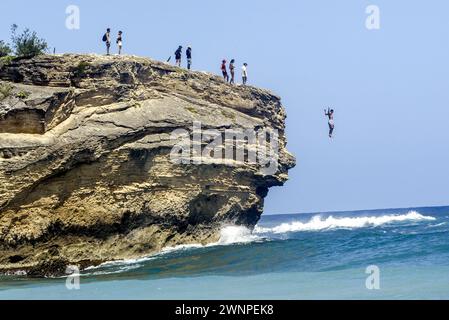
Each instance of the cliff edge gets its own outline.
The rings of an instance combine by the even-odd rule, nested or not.
[[[0,273],[24,270],[30,275],[46,276],[63,273],[66,265],[73,264],[83,267],[107,261],[140,257],[159,251],[164,247],[192,243],[210,243],[218,240],[221,227],[231,224],[254,227],[263,211],[263,201],[270,187],[283,185],[288,177],[288,170],[294,166],[296,159],[286,150],[285,127],[285,112],[278,97],[265,90],[247,86],[232,86],[224,83],[220,77],[201,72],[192,72],[149,59],[131,56],[67,55],[40,56],[30,59],[0,59]],[[226,145],[212,144],[213,148],[206,149],[219,135],[224,142],[229,132],[235,133],[233,142],[244,142],[243,159],[239,158],[238,147],[231,158],[225,156]],[[259,157],[261,141],[258,133],[267,131],[268,151]]]

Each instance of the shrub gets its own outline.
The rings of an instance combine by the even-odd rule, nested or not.
[[[0,68],[2,68],[4,66],[11,64],[12,60],[13,62],[14,57],[12,56],[3,56],[5,57],[0,57]]]
[[[27,99],[30,95],[32,93],[25,91],[19,91],[15,96],[20,99]]]
[[[74,68],[73,72],[76,78],[77,77],[81,77],[85,75],[87,69],[91,66],[89,62],[82,61]]]
[[[5,99],[11,95],[11,92],[13,88],[11,85],[7,84],[0,84],[0,101],[4,99]]]
[[[18,26],[14,24],[11,29],[12,35],[11,40],[12,38],[12,43],[15,50],[16,55],[20,57],[33,57],[37,55],[43,54],[48,48],[47,42],[43,39],[37,36],[36,32],[31,31],[27,28],[20,34],[16,33]]]
[[[10,55],[12,51],[8,44],[7,44],[2,40],[0,40],[0,58],[3,57],[9,56]]]

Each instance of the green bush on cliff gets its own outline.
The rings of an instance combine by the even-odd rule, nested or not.
[[[11,85],[4,83],[0,83],[0,101],[4,99],[5,99],[10,96],[13,88]]]
[[[8,44],[7,44],[2,40],[0,40],[0,58],[5,57],[10,55],[12,51]]]
[[[14,58],[14,56],[11,56],[10,55],[6,56],[0,57],[0,69],[4,66],[6,66],[12,63],[12,62]]]
[[[15,96],[20,99],[27,99],[30,95],[32,93],[25,91],[19,91]]]
[[[91,65],[90,63],[85,61],[82,61],[74,68],[73,72],[76,77],[81,77],[85,74],[87,70]]]
[[[16,55],[20,57],[33,57],[44,53],[48,50],[48,46],[47,42],[43,39],[38,37],[36,32],[31,31],[27,28],[20,34],[16,33],[18,26],[14,24],[11,29],[12,35],[12,42]]]

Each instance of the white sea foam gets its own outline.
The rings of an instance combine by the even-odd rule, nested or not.
[[[95,267],[89,267],[83,270],[86,271],[91,271],[86,273],[80,274],[80,276],[93,276],[106,275],[120,273],[133,270],[142,266],[138,263],[131,260],[120,260],[122,261],[107,262]],[[107,270],[100,270],[104,268]]]
[[[216,242],[204,245],[200,244],[186,244],[163,248],[161,252],[148,256],[142,258],[121,260],[106,262],[99,265],[86,268],[85,271],[94,271],[86,275],[94,275],[118,273],[131,270],[140,267],[140,263],[156,259],[161,256],[170,253],[194,249],[235,244],[240,244],[263,240],[263,238],[252,234],[250,229],[242,226],[236,226],[230,225],[222,228],[220,232],[220,239]],[[113,271],[95,271],[104,268],[106,267],[118,267],[118,269]]]
[[[112,261],[107,261],[98,265],[85,268],[84,271],[96,270],[99,269],[109,267],[107,268],[117,267],[122,271],[129,271],[127,270],[138,268],[140,265],[140,263],[155,259],[157,257],[154,255],[152,256],[146,256],[141,258],[129,259],[116,260]],[[112,272],[110,273],[115,273],[116,271]],[[93,275],[91,274],[89,273],[89,275]]]
[[[259,236],[252,234],[251,230],[245,227],[241,226],[226,226],[221,231],[221,235],[219,241],[214,245],[226,245],[242,243],[247,243],[262,240]]]
[[[216,242],[204,245],[200,244],[193,244],[179,245],[172,247],[166,247],[158,254],[170,253],[170,252],[187,250],[192,249],[203,248],[224,245],[230,245],[234,244],[247,243],[262,240],[262,238],[256,235],[252,234],[250,229],[240,226],[229,225],[222,228],[220,232],[220,239]]]
[[[431,225],[427,226],[430,228],[434,228],[442,226],[447,224],[446,222],[442,222],[437,224]]]
[[[278,234],[290,232],[307,231],[315,231],[335,229],[345,229],[343,228],[351,229],[375,226],[379,226],[384,224],[407,221],[422,221],[426,220],[430,221],[437,220],[433,217],[421,215],[419,212],[411,211],[406,214],[400,215],[389,215],[360,217],[335,217],[331,216],[324,218],[319,215],[313,217],[307,222],[296,221],[288,223],[283,223],[277,226],[269,228],[265,227],[256,226],[254,233],[257,234],[271,233]]]

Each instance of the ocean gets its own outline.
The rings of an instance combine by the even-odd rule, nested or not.
[[[449,206],[421,208],[393,209],[314,214],[264,215],[253,232],[243,227],[225,226],[219,242],[208,246],[192,245],[167,248],[164,252],[136,260],[112,262],[82,271],[79,280],[79,289],[69,290],[66,286],[67,278],[43,279],[30,279],[18,276],[0,276],[0,299],[449,299]]]

